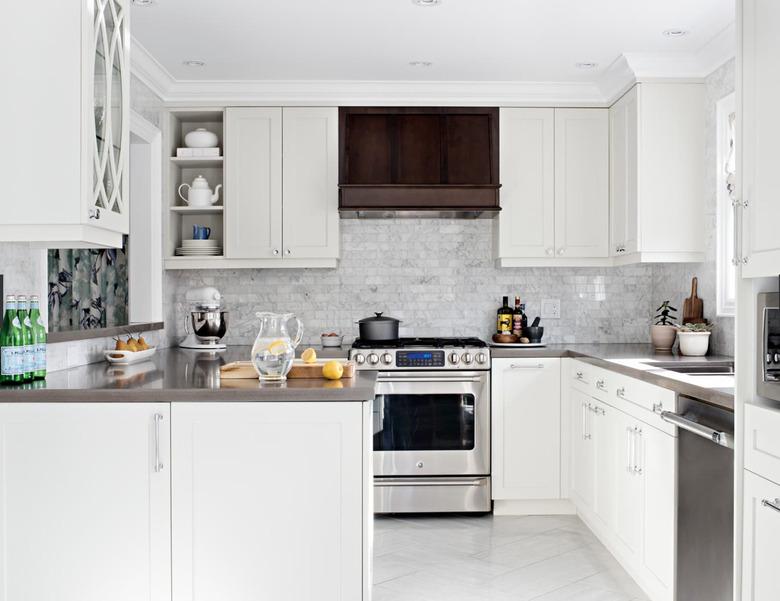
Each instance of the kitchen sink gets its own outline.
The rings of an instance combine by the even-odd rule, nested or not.
[[[648,365],[677,373],[694,376],[715,376],[717,375],[734,376],[734,362],[658,362],[654,361],[645,363]]]

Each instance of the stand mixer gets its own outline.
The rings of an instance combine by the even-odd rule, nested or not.
[[[226,349],[226,344],[218,342],[226,334],[227,326],[227,311],[221,310],[222,304],[222,296],[216,288],[210,287],[189,289],[184,297],[190,306],[190,313],[185,319],[185,330],[188,336],[178,345],[183,348],[205,351],[218,351]]]

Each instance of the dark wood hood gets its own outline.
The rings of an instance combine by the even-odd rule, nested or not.
[[[340,210],[343,216],[410,214],[441,214],[471,216],[489,216],[499,211],[499,144],[498,109],[478,107],[341,107],[339,113],[339,168]]]

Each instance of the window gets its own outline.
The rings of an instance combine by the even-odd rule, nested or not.
[[[717,292],[717,315],[722,316],[734,316],[735,310],[737,273],[734,263],[734,241],[735,231],[733,202],[735,197],[736,171],[736,120],[735,95],[732,93],[719,101],[716,108],[717,130]]]

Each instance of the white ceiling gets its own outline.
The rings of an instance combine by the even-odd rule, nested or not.
[[[437,7],[420,7],[407,0],[156,0],[149,7],[133,6],[131,24],[133,35],[176,80],[295,80],[595,82],[622,53],[697,52],[734,21],[734,0],[445,0]],[[661,34],[672,27],[690,30],[689,35],[675,40]],[[578,62],[597,62],[600,67],[585,72],[573,66]],[[207,66],[198,69],[182,65],[188,59],[204,60]],[[409,61],[432,61],[430,68],[409,66]]]

